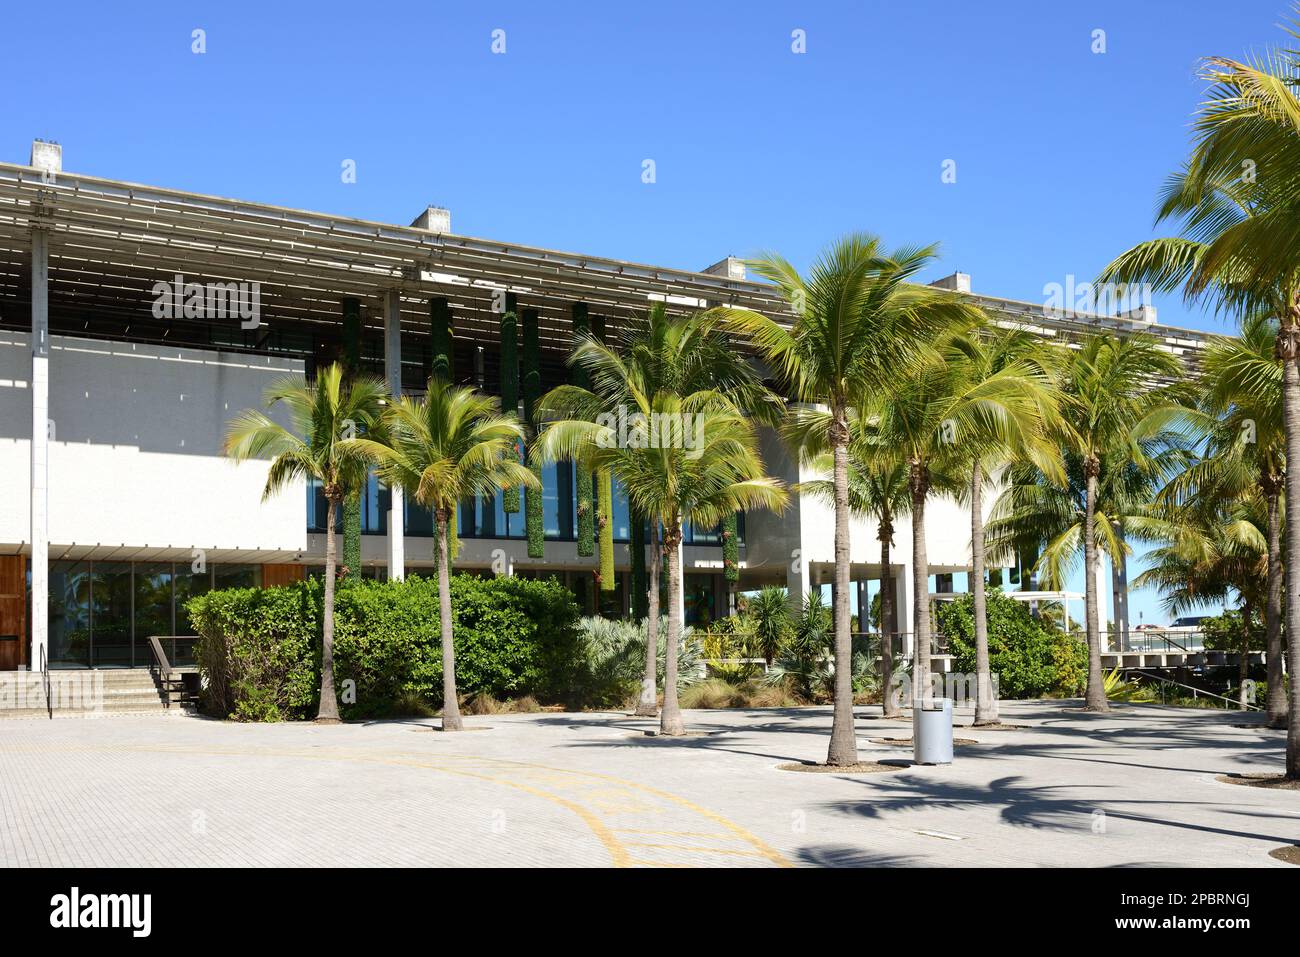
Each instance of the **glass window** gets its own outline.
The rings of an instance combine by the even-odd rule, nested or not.
[[[684,599],[686,623],[694,626],[705,627],[713,620],[714,596],[714,575],[688,574],[684,576]]]
[[[226,564],[213,566],[215,589],[239,588],[262,587],[262,565],[252,565]]]
[[[131,581],[132,575],[130,563],[94,562],[92,566],[91,585],[92,664],[97,667],[129,667],[134,665],[131,605],[132,598]]]
[[[615,477],[613,481],[613,536],[616,541],[628,541],[630,537],[630,510],[627,495],[622,483]]]
[[[90,625],[91,579],[89,563],[56,561],[49,565],[49,641],[48,662],[50,667],[69,666],[88,666],[90,653]],[[41,662],[31,662],[31,668],[39,669]]]
[[[174,585],[176,634],[183,635],[192,635],[196,633],[185,606],[186,602],[192,597],[197,597],[211,590],[212,570],[206,567],[201,573],[193,571],[192,566],[178,563],[175,567],[173,578]]]
[[[173,577],[171,563],[137,563],[134,570],[134,618],[135,634],[139,647],[138,651],[139,663],[145,663],[151,653],[146,644],[149,635],[170,636],[176,634],[172,619]]]

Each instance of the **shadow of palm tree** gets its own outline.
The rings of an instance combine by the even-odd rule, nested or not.
[[[926,807],[957,810],[997,807],[1002,820],[1013,826],[1069,831],[1092,831],[1097,812],[1103,812],[1106,819],[1135,822],[1232,837],[1283,842],[1295,840],[1278,834],[1211,826],[1173,819],[1168,813],[1179,807],[1220,809],[1220,804],[1201,801],[1110,797],[1100,792],[1095,800],[1059,794],[1065,788],[1077,791],[1082,788],[1105,792],[1109,786],[1072,784],[1026,785],[1020,776],[1005,776],[983,784],[958,782],[912,775],[890,775],[869,780],[870,795],[862,800],[836,801],[821,806],[829,811],[880,820],[883,815]],[[1237,813],[1260,821],[1278,817],[1266,812],[1257,814],[1241,808]]]

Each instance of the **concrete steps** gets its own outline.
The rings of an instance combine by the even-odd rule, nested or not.
[[[86,670],[50,671],[48,682],[48,692],[55,717],[85,717],[116,714],[168,713],[163,697],[152,673],[146,669],[122,669],[118,670]],[[0,672],[0,718],[49,717],[45,675],[28,672]]]

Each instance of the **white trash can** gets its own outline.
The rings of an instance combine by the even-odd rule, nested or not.
[[[914,762],[924,765],[949,764],[953,762],[953,742],[952,699],[934,698],[913,709],[913,728]]]

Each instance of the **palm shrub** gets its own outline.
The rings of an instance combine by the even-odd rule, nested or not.
[[[339,714],[334,677],[334,613],[336,566],[336,513],[340,505],[366,481],[368,464],[373,460],[376,441],[357,438],[358,432],[378,430],[386,390],[378,380],[366,377],[345,377],[342,367],[335,363],[320,370],[311,382],[300,376],[289,376],[268,387],[265,396],[267,408],[285,410],[291,426],[285,427],[259,410],[245,410],[229,422],[224,443],[224,453],[237,462],[253,459],[270,459],[263,501],[304,479],[318,480],[327,503],[324,612],[322,631],[322,661],[317,721],[338,723]]]

